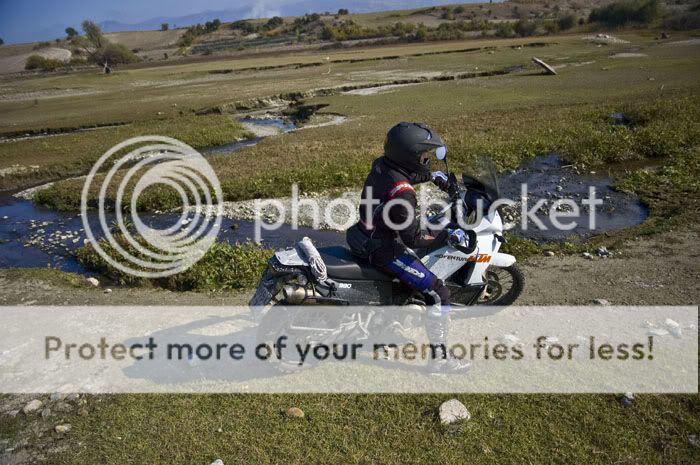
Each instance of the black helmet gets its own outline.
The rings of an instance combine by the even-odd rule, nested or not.
[[[413,123],[401,122],[390,129],[387,135],[384,147],[384,155],[389,159],[412,174],[426,175],[430,173],[430,158],[421,163],[421,158],[424,153],[445,145],[438,134],[433,131],[426,125],[419,123]]]

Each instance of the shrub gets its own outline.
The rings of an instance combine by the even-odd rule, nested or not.
[[[168,31],[169,27],[169,24],[167,23],[162,23],[160,29],[162,31]]]
[[[691,11],[689,12],[676,13],[664,19],[664,27],[676,30],[685,30],[700,29],[700,12],[696,11]]]
[[[508,22],[502,22],[497,25],[495,36],[506,38],[513,37],[516,35],[512,24]]]
[[[25,70],[33,70],[48,71],[52,71],[64,65],[62,61],[54,59],[46,58],[40,55],[32,55],[27,58],[25,65]]]
[[[609,26],[623,26],[631,23],[648,24],[657,19],[660,12],[660,7],[659,0],[623,0],[593,10],[589,16],[589,22],[593,22],[602,23]]]
[[[558,19],[557,23],[559,30],[567,30],[572,28],[576,25],[577,21],[577,17],[573,14],[569,14],[562,17]]]
[[[283,18],[282,18],[278,16],[273,16],[275,17],[270,18],[266,24],[265,23],[265,28],[270,29],[274,29],[282,25],[284,22]]]
[[[137,62],[139,59],[134,53],[122,44],[108,43],[95,51],[90,57],[90,62],[98,64],[102,64],[106,62],[110,64],[125,64]]]
[[[527,20],[519,20],[515,25],[513,29],[515,33],[523,37],[531,36],[535,34],[537,28],[537,24],[535,22]]]
[[[194,265],[180,273],[168,277],[153,279],[137,277],[117,269],[103,259],[90,244],[82,247],[75,252],[81,264],[88,269],[98,272],[121,285],[153,285],[176,291],[232,290],[254,287],[264,270],[272,251],[251,243],[239,244],[215,243]],[[150,259],[138,251],[119,233],[114,236],[120,245],[131,254],[146,261]],[[119,255],[104,238],[99,244],[110,256],[119,257]],[[136,239],[146,247],[145,241]],[[134,266],[126,262],[125,265]]]

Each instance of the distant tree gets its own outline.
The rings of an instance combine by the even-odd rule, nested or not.
[[[78,36],[79,34],[77,30],[72,27],[67,27],[65,30],[66,35],[68,39],[73,39],[73,38]]]
[[[577,19],[575,15],[571,14],[559,18],[557,22],[559,30],[567,30],[572,28],[577,24]]]
[[[460,6],[455,7],[453,11],[456,14],[461,14],[465,12],[466,11],[465,7],[460,5]]]
[[[267,29],[274,29],[282,25],[284,22],[283,18],[282,18],[278,16],[273,16],[275,17],[270,18],[266,24]]]
[[[428,33],[427,28],[424,24],[420,24],[416,31],[414,36],[416,41],[426,41],[428,37]]]
[[[85,34],[85,37],[89,44],[96,49],[102,48],[107,42],[99,26],[95,23],[89,20],[84,20],[81,26]]]
[[[523,37],[531,36],[535,34],[537,27],[536,23],[526,20],[522,19],[517,22],[514,27],[515,33]]]
[[[169,28],[169,24],[167,23],[162,23],[160,27],[160,30],[163,31],[167,31]]]
[[[349,10],[344,8],[340,8],[342,9],[339,9],[337,14],[340,16],[344,15],[348,15],[349,14]]]
[[[215,31],[220,27],[221,23],[221,22],[218,18],[211,21],[207,21],[204,26],[204,29],[206,33],[214,32]]]
[[[589,16],[589,22],[602,23],[611,26],[622,26],[631,23],[648,24],[657,19],[660,13],[660,4],[659,0],[623,0],[598,8],[592,10]]]
[[[508,22],[501,22],[497,25],[495,34],[499,37],[513,37],[515,34],[512,24]]]
[[[0,46],[4,44],[4,41],[1,37],[0,40]]]
[[[89,61],[100,65],[106,63],[110,65],[119,64],[125,64],[137,62],[139,59],[134,53],[122,44],[109,43],[97,50],[90,56]]]

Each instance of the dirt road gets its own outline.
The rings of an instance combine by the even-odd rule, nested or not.
[[[700,303],[700,277],[698,237],[699,227],[690,227],[685,229],[647,238],[629,241],[610,258],[597,258],[587,259],[581,256],[567,255],[532,258],[521,264],[526,278],[525,292],[517,302],[522,305],[531,304],[543,305],[554,304],[589,304],[594,299],[605,299],[615,305],[687,305]],[[152,305],[243,305],[248,301],[250,293],[220,292],[206,293],[174,292],[157,289],[114,289],[108,294],[103,286],[96,288],[89,285],[70,287],[58,280],[46,280],[7,270],[0,270],[0,305],[100,305],[129,304]]]

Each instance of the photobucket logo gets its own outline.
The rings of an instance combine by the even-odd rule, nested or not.
[[[88,240],[98,254],[112,266],[123,272],[137,277],[156,278],[174,275],[190,267],[200,259],[215,241],[221,226],[222,193],[218,178],[205,158],[191,147],[175,139],[161,136],[143,136],[129,139],[111,148],[97,161],[88,175],[82,191],[81,205],[82,221]],[[181,216],[174,224],[163,229],[155,229],[145,224],[137,211],[138,199],[147,188],[157,185],[166,186],[178,193],[183,207]],[[99,229],[95,235],[88,214],[88,202],[97,174],[110,166],[99,185],[98,206]],[[105,201],[115,189],[114,201],[115,233],[108,224]],[[126,192],[130,192],[130,201],[127,209],[124,201]],[[103,237],[109,247],[98,240],[99,235]],[[201,211],[215,212],[205,216]],[[125,220],[124,210],[130,212]],[[125,155],[119,155],[130,149]]]
[[[589,186],[587,197],[581,197],[580,204],[570,198],[549,199],[532,197],[528,191],[528,185],[522,183],[519,201],[503,198],[492,201],[477,193],[463,192],[456,197],[448,198],[445,194],[437,196],[434,190],[421,189],[416,192],[418,211],[413,204],[400,196],[383,202],[373,194],[371,185],[365,188],[365,195],[361,197],[359,193],[332,199],[323,197],[319,198],[301,197],[296,183],[292,187],[291,197],[287,199],[256,199],[254,205],[255,218],[254,239],[259,242],[263,239],[263,232],[279,230],[287,222],[293,231],[303,226],[319,229],[344,231],[357,222],[361,213],[366,227],[371,230],[378,222],[394,230],[404,230],[417,218],[422,230],[438,231],[446,228],[508,230],[518,227],[524,232],[532,228],[541,231],[551,230],[571,231],[581,226],[593,232],[597,226],[597,207],[604,203],[598,196],[595,186]],[[505,217],[501,218],[502,210],[507,210]]]

